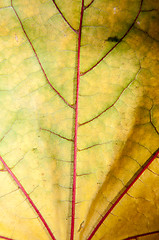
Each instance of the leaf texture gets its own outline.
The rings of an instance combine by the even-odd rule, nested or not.
[[[78,0],[74,1],[58,0],[0,0],[0,153],[1,157],[0,168],[0,239],[29,240],[27,239],[42,240],[50,239],[57,240],[122,240],[126,239],[155,240],[159,238],[159,164],[158,160],[159,146],[159,88],[158,73],[159,31],[158,25],[159,15],[159,1],[141,0],[106,1],[102,0]]]

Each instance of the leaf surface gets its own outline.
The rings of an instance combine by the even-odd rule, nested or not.
[[[0,238],[4,239],[25,240],[31,239],[82,240],[112,240],[133,239],[150,240],[157,239],[159,231],[159,167],[158,163],[159,131],[159,68],[158,63],[159,41],[158,16],[159,5],[158,1],[120,0],[114,1],[96,0],[92,1],[28,0],[17,0],[7,1],[1,0],[0,5],[0,152],[1,157],[0,174]]]

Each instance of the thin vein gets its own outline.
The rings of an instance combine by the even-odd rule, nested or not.
[[[89,150],[88,149],[99,146],[111,143],[114,141],[107,141],[109,142],[101,143],[94,144],[92,145],[82,149],[78,149],[79,153],[81,151]]]
[[[59,137],[68,141],[74,142],[73,141],[73,139],[70,139],[65,137],[50,130],[42,128],[39,129],[42,130],[43,130],[55,135]]]
[[[148,169],[149,171],[158,176],[159,176],[159,174],[158,174],[150,169],[149,167]]]
[[[147,10],[143,10],[140,12],[147,12],[158,11],[157,9],[151,9]]]
[[[109,52],[110,54],[113,50],[114,49],[118,46],[121,41],[126,37],[134,25],[141,11],[142,6],[143,2],[143,0],[141,0],[141,1],[140,5],[139,10],[133,22],[129,28],[119,41],[102,57],[96,64],[86,71],[82,73],[81,72],[81,76],[82,76],[89,72],[93,69],[105,58],[109,55]]]
[[[157,42],[159,42],[159,40],[157,39],[156,39],[150,35],[149,34],[149,33],[140,28],[139,28],[135,26],[134,25],[134,29],[138,30],[139,31],[144,33],[145,34],[151,39]]]
[[[128,89],[130,85],[136,80],[136,76],[135,78],[135,79],[134,79],[129,83],[128,84],[121,92],[120,94],[115,101],[115,102],[108,107],[96,116],[93,118],[83,123],[79,124],[79,126],[82,126],[93,121],[94,120],[98,118],[108,110],[112,108],[117,102],[120,98],[122,94],[126,91],[127,87]],[[140,69],[139,69],[136,75],[137,77],[138,72],[139,74]]]
[[[150,122],[157,134],[159,135],[159,132],[153,122],[152,117],[152,107],[149,112],[150,120]]]
[[[142,147],[147,150],[151,155],[152,153],[149,148],[148,148],[139,142],[133,140],[129,140],[129,141],[138,145]]]
[[[13,5],[13,0],[11,0],[11,6],[15,14],[16,15],[18,20],[25,35],[35,55],[38,62],[43,73],[45,77],[45,78],[50,86],[56,93],[69,107],[73,108],[73,106],[66,101],[62,96],[53,86],[49,80],[45,71],[40,60],[34,47],[26,32],[18,14]]]
[[[84,151],[97,146],[102,145],[103,144],[96,144],[92,145],[82,149],[78,149],[79,153],[81,151]]]
[[[88,173],[76,174],[77,177],[86,176],[93,174],[91,171],[90,173]]]
[[[78,30],[74,29],[64,16],[63,14],[57,5],[55,1],[56,0],[52,0],[52,1],[54,4],[56,8],[64,20],[71,29],[77,34],[78,32]]]
[[[53,234],[51,230],[46,222],[44,218],[32,200],[22,185],[14,174],[8,166],[1,156],[0,155],[0,160],[10,175],[17,185],[21,190],[27,199],[30,204],[33,208],[37,214],[41,221],[45,227],[45,228],[49,234],[52,239],[52,240],[56,240],[56,239]]]
[[[10,127],[3,136],[0,140],[0,142],[3,141],[3,140],[11,130],[13,125],[15,122],[15,120],[11,125]]]
[[[159,231],[153,231],[155,232],[150,232],[137,235],[132,236],[124,239],[122,240],[127,240],[134,239],[145,236],[147,236],[159,233]]]
[[[93,0],[86,6],[84,6],[84,10],[85,10],[91,6],[94,1],[95,0]]]
[[[8,6],[4,7],[0,7],[0,10],[3,9],[11,8],[11,6]]]
[[[12,190],[12,191],[0,196],[0,198],[6,197],[6,196],[11,194],[19,190],[20,189],[14,189],[16,190]]]
[[[69,190],[73,188],[65,186],[58,184],[54,184],[57,186],[61,188],[62,188]]]
[[[91,240],[97,231],[103,223],[105,220],[117,205],[120,201],[125,195],[126,193],[127,195],[128,190],[133,186],[140,177],[150,165],[154,160],[155,159],[156,159],[159,153],[159,147],[154,153],[137,172],[131,180],[130,180],[126,186],[126,188],[120,195],[113,204],[110,208],[101,219],[94,229],[90,235],[87,239],[87,240]]]

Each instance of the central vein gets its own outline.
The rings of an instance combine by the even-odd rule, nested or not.
[[[78,33],[78,44],[77,61],[77,77],[76,92],[76,96],[75,113],[75,120],[74,137],[74,155],[73,172],[73,180],[72,197],[72,207],[71,224],[71,233],[70,240],[72,240],[74,239],[74,235],[75,217],[75,211],[76,193],[76,178],[77,160],[77,141],[78,123],[78,111],[79,93],[80,73],[80,58],[81,42],[81,38],[82,24],[84,8],[84,0],[82,0],[81,12],[80,23]]]

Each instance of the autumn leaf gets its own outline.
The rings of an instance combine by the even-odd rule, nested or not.
[[[0,151],[0,239],[21,240],[44,240],[48,239],[59,240],[122,240],[126,239],[155,240],[159,239],[159,81],[158,77],[159,73],[158,55],[159,49],[159,29],[158,25],[159,15],[159,2],[155,0],[118,0],[114,1],[98,0],[61,0],[0,0]]]

